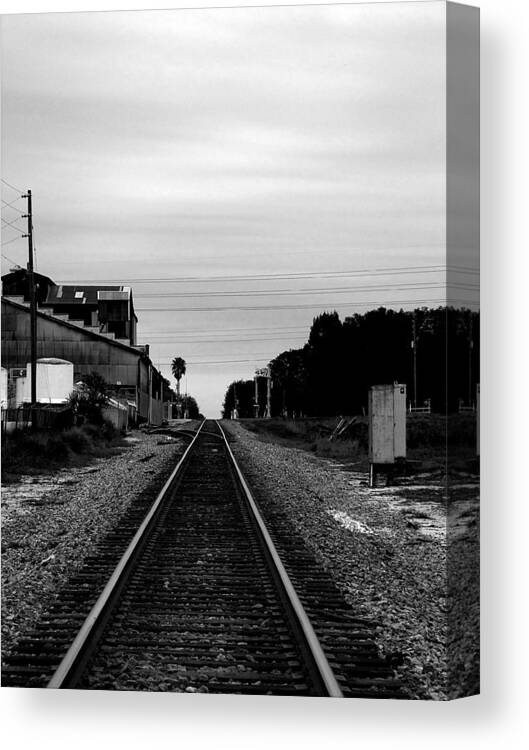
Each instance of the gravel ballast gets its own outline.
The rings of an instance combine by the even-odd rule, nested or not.
[[[376,640],[382,655],[388,659],[410,699],[445,699],[479,691],[479,487],[475,477],[458,478],[450,486],[450,534],[447,554],[447,493],[439,476],[414,476],[400,486],[368,489],[366,474],[296,449],[261,441],[240,424],[225,421],[234,452],[265,515],[286,514],[294,532],[302,538],[334,580],[357,614],[376,624]],[[64,470],[47,477],[26,477],[17,484],[5,486],[2,495],[2,653],[6,657],[56,598],[62,586],[74,574],[133,505],[144,502],[161,487],[188,443],[188,439],[136,432],[119,455],[95,461],[91,467]],[[452,585],[447,592],[447,569]],[[446,664],[448,643],[451,663]]]
[[[447,596],[446,489],[437,478],[415,477],[400,487],[368,489],[366,474],[346,470],[336,463],[315,457],[304,451],[261,441],[237,422],[224,422],[233,439],[232,449],[265,515],[279,509],[289,516],[295,532],[300,534],[334,579],[356,611],[377,623],[377,642],[382,654],[390,659],[410,698],[443,700],[463,693],[448,689],[447,641],[448,637]],[[463,497],[460,508],[456,498],[451,502],[452,518],[460,517],[459,534],[463,548],[477,549],[479,501],[477,483],[460,484]],[[461,564],[466,568],[463,617],[468,618],[470,610],[479,620],[479,583],[475,554]],[[474,679],[479,650],[478,635],[466,632],[466,664],[461,665],[466,691],[476,692],[479,688]],[[458,598],[456,593],[450,623],[458,620]],[[457,499],[458,485],[453,484],[451,491]],[[451,674],[451,680],[460,678]]]
[[[2,655],[6,656],[14,646],[18,638],[35,625],[40,615],[53,601],[60,588],[76,570],[81,567],[85,558],[94,552],[105,535],[118,524],[122,514],[150,488],[161,486],[190,441],[183,439],[174,439],[158,434],[148,434],[138,431],[127,439],[127,444],[118,455],[96,460],[90,467],[62,470],[54,475],[21,477],[21,481],[4,487],[2,493]]]

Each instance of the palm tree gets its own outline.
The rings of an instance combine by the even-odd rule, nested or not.
[[[186,363],[184,359],[180,357],[175,357],[172,361],[171,366],[172,372],[177,382],[177,396],[180,397],[180,381],[186,372]]]

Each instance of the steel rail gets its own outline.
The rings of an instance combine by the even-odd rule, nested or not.
[[[161,490],[117,565],[100,595],[77,634],[75,638],[46,687],[54,689],[70,687],[73,679],[78,674],[88,657],[87,653],[93,644],[90,639],[97,639],[104,626],[102,621],[108,613],[108,609],[118,590],[123,583],[133,560],[146,536],[147,532],[169,489],[181,471],[206,421],[204,419],[192,440],[173,471]]]
[[[279,575],[280,582],[289,601],[305,640],[321,679],[330,697],[344,697],[343,694],[302,603],[299,598],[278,553],[274,543],[269,533],[263,518],[235,458],[227,440],[226,435],[220,423],[216,421],[223,437],[226,449],[248,504],[251,510],[269,554]]]

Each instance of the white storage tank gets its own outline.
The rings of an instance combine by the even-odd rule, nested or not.
[[[36,380],[37,384],[36,393],[38,403],[56,404],[65,403],[73,389],[74,377],[74,368],[73,363],[57,358],[42,358],[37,360],[36,366],[37,376]],[[24,402],[31,402],[31,364],[27,363],[27,375],[24,381]]]
[[[0,399],[2,408],[6,408],[8,401],[8,373],[7,368],[1,367],[0,395]]]

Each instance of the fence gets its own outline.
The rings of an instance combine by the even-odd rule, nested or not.
[[[31,408],[29,404],[23,404],[18,407],[12,408],[2,408],[1,413],[1,427],[3,436],[18,429],[27,429],[31,424]]]
[[[114,398],[110,398],[108,403],[102,410],[102,414],[104,419],[112,423],[117,430],[125,430],[128,428],[129,408],[128,402],[124,404]]]
[[[74,414],[71,407],[62,405],[49,405],[40,405],[33,409],[32,419],[36,429],[45,430],[63,430],[72,427],[74,423]]]
[[[46,430],[56,430],[67,429],[73,425],[73,412],[70,407],[62,405],[51,405],[43,404],[32,408],[30,404],[26,403],[17,407],[11,408],[2,408],[1,413],[1,427],[2,435],[4,436],[16,430],[25,430],[34,425],[35,429]]]
[[[410,401],[408,409],[409,413],[422,414],[431,414],[431,399],[426,399],[423,406],[418,407],[412,406]]]

